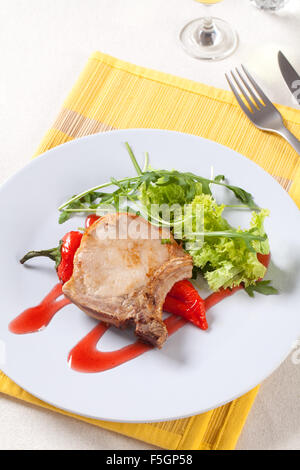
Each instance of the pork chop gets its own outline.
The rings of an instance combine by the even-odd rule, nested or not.
[[[135,334],[143,341],[161,348],[167,337],[167,330],[162,318],[162,307],[166,296],[175,282],[192,277],[192,258],[176,242],[168,230],[156,227],[141,217],[125,213],[114,213],[106,215],[93,224],[84,234],[80,246],[75,254],[73,276],[63,285],[63,294],[82,310],[92,317],[120,328],[135,326]]]

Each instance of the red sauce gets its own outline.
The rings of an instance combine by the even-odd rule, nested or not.
[[[205,299],[205,306],[206,310],[207,310],[212,307],[218,303],[222,300],[232,295],[239,290],[240,290],[244,287],[240,286],[239,286],[232,289],[221,289],[221,290],[210,295]]]
[[[97,349],[97,344],[103,335],[110,327],[100,322],[96,327],[81,340],[70,352],[68,358],[69,366],[73,369],[82,372],[102,372],[111,369],[137,357],[154,348],[151,346],[138,341],[133,343],[118,350],[107,352],[102,352]],[[187,323],[186,320],[172,315],[165,320],[165,323],[170,336]]]
[[[111,369],[131,360],[152,349],[152,347],[139,341],[133,343],[118,350],[106,352],[102,352],[97,349],[97,343],[110,327],[100,322],[96,327],[91,330],[70,352],[68,358],[68,362],[71,368],[78,371],[88,373],[102,372]],[[57,284],[38,306],[26,310],[9,324],[10,331],[16,334],[23,334],[38,331],[47,326],[53,317],[61,308],[70,303],[68,299],[55,300],[62,295],[62,284]],[[235,293],[243,288],[242,285],[232,289],[224,289],[212,294],[205,299],[205,305],[207,310],[219,302]],[[187,323],[185,319],[172,315],[165,320],[169,336],[173,334],[181,328]],[[270,260],[270,255],[262,255],[258,254],[259,261],[267,267]]]
[[[19,334],[24,334],[39,331],[47,326],[55,314],[66,305],[70,303],[70,301],[64,297],[60,300],[55,300],[62,295],[62,284],[59,283],[55,286],[39,305],[26,310],[13,320],[9,325],[9,329],[12,333]]]

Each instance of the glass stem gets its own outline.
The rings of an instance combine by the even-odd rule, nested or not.
[[[202,45],[209,46],[213,45],[215,43],[216,35],[216,30],[214,24],[213,19],[211,15],[208,15],[203,18],[203,27],[201,32],[200,33],[200,41]],[[211,5],[206,5],[206,9],[210,8]]]
[[[204,29],[208,32],[212,31],[214,28],[214,26],[212,16],[205,16],[204,19]]]

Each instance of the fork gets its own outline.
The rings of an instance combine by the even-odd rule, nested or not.
[[[227,73],[225,75],[229,85],[243,111],[255,126],[262,130],[278,134],[287,140],[300,156],[300,141],[288,130],[284,124],[282,116],[257,83],[246,68],[242,65],[241,65],[244,75],[236,67],[236,73],[231,71],[232,80]],[[239,91],[245,100],[244,102],[239,93]],[[237,86],[234,85],[233,80]]]

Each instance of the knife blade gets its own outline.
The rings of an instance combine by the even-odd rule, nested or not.
[[[300,106],[300,77],[299,75],[281,51],[279,51],[278,54],[278,61],[281,72],[284,79],[289,89],[294,97],[297,101]]]

